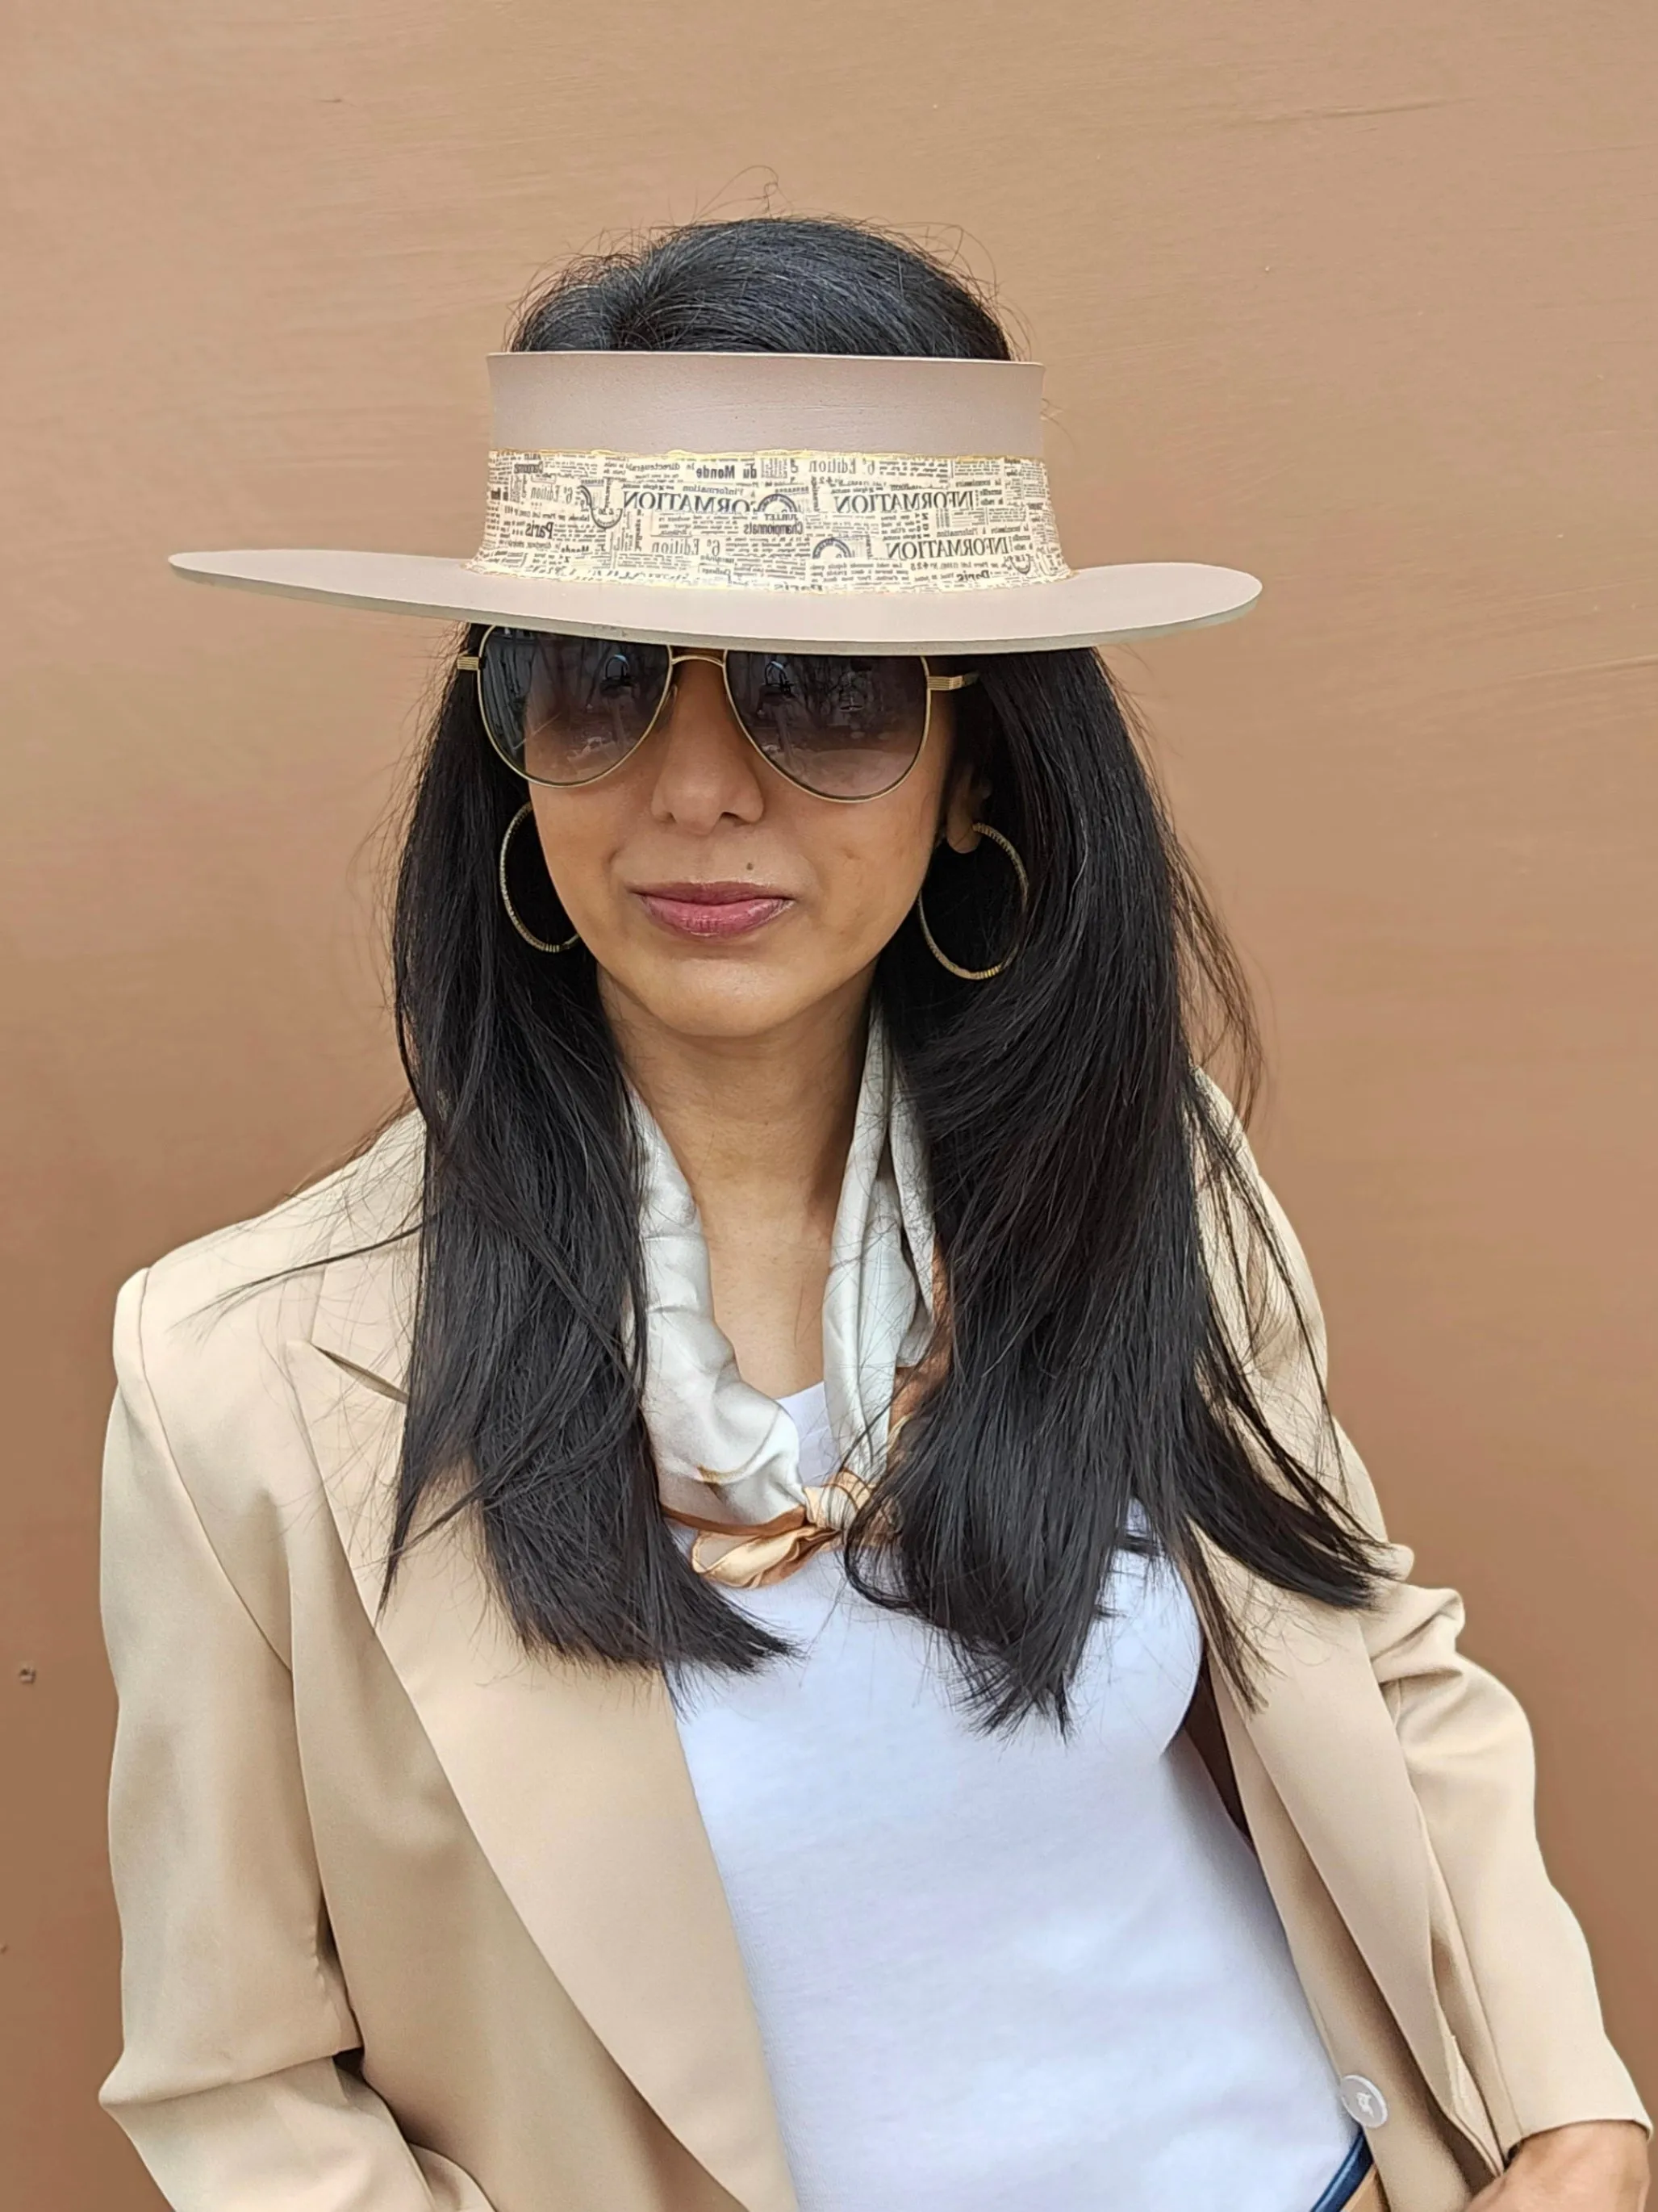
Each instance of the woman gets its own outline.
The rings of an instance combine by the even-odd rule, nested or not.
[[[708,2212],[1333,2210],[1639,2212],[1646,2117],[1602,2030],[1581,1937],[1537,1857],[1526,1726],[1508,1694],[1457,1653],[1455,1595],[1411,1587],[1360,1463],[1324,1408],[1321,1323],[1299,1249],[1197,1056],[1217,1014],[1247,1036],[1235,974],[1152,798],[1094,643],[1241,612],[1254,580],[1202,566],[1066,571],[1039,464],[1039,384],[979,301],[921,253],[852,226],[769,220],[694,228],[566,275],[496,362],[489,530],[476,564],[323,553],[179,556],[207,578],[467,620],[409,823],[394,930],[399,1025],[416,1105],[347,1168],[271,1212],[169,1255],[124,1290],[106,1484],[106,1626],[122,1700],[112,1823],[125,1948],[126,2048],[103,2094],[179,2212]]]

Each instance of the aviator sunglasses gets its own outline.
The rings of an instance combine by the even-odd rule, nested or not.
[[[975,673],[935,675],[923,656],[856,655],[729,648],[686,649],[653,643],[493,627],[486,631],[476,653],[459,655],[458,667],[476,672],[480,712],[490,743],[507,764],[530,781],[565,787],[591,784],[622,764],[653,732],[671,695],[678,664],[701,659],[720,665],[731,711],[748,740],[768,763],[800,788],[832,801],[853,802],[882,795],[897,787],[920,758],[930,726],[934,694],[960,690],[977,680]]]

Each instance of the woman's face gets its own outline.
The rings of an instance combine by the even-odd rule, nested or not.
[[[732,714],[719,665],[706,659],[679,663],[674,691],[653,732],[618,768],[583,787],[529,787],[546,868],[572,926],[597,960],[608,988],[673,1033],[705,1039],[750,1039],[784,1027],[822,1004],[865,992],[873,963],[914,900],[941,833],[960,851],[972,846],[975,793],[951,773],[953,722],[950,694],[935,695],[928,738],[912,770],[892,791],[847,805],[800,789],[760,757]]]

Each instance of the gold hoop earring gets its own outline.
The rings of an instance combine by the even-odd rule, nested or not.
[[[510,894],[507,875],[508,854],[513,836],[519,827],[533,811],[532,802],[526,801],[511,820],[503,836],[499,852],[498,878],[501,899],[509,921],[520,937],[533,948],[544,953],[560,953],[574,948],[581,942],[578,933],[562,944],[541,939],[527,927],[515,909]]]
[[[1010,861],[1017,879],[1019,903],[1019,918],[1012,945],[1001,961],[987,968],[975,970],[955,963],[940,949],[931,930],[925,913],[924,890],[917,894],[916,912],[920,927],[929,951],[938,963],[958,979],[977,982],[991,979],[1003,972],[1017,954],[1029,904],[1029,879],[1023,860],[1008,836],[987,823],[975,821],[972,830],[997,846]]]

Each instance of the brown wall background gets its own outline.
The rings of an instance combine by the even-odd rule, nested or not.
[[[1149,720],[1179,811],[1264,985],[1277,1076],[1258,1142],[1309,1248],[1333,1323],[1335,1394],[1426,1577],[1467,1592],[1471,1646],[1527,1698],[1541,1741],[1546,1842],[1598,1949],[1614,2031],[1658,2090],[1655,1560],[1655,16],[1637,0],[1512,0],[1498,11],[1321,0],[1055,0],[562,4],[514,0],[168,0],[161,9],[67,0],[20,9],[0,92],[8,342],[0,357],[7,648],[0,665],[6,1465],[3,1643],[4,2166],[25,2199],[64,2212],[137,2212],[156,2199],[93,2093],[117,2051],[116,1942],[102,1860],[102,1787],[112,1709],[94,1612],[96,1492],[112,1294],[124,1273],[184,1237],[258,1208],[343,1152],[397,1091],[380,981],[377,836],[443,635],[425,625],[202,592],[169,578],[167,550],[249,542],[468,549],[480,518],[485,353],[533,273],[618,228],[765,205],[862,215],[962,243],[1050,367],[1053,463],[1071,558],[1211,557],[1260,573],[1266,598],[1245,623],[1114,656]]]

